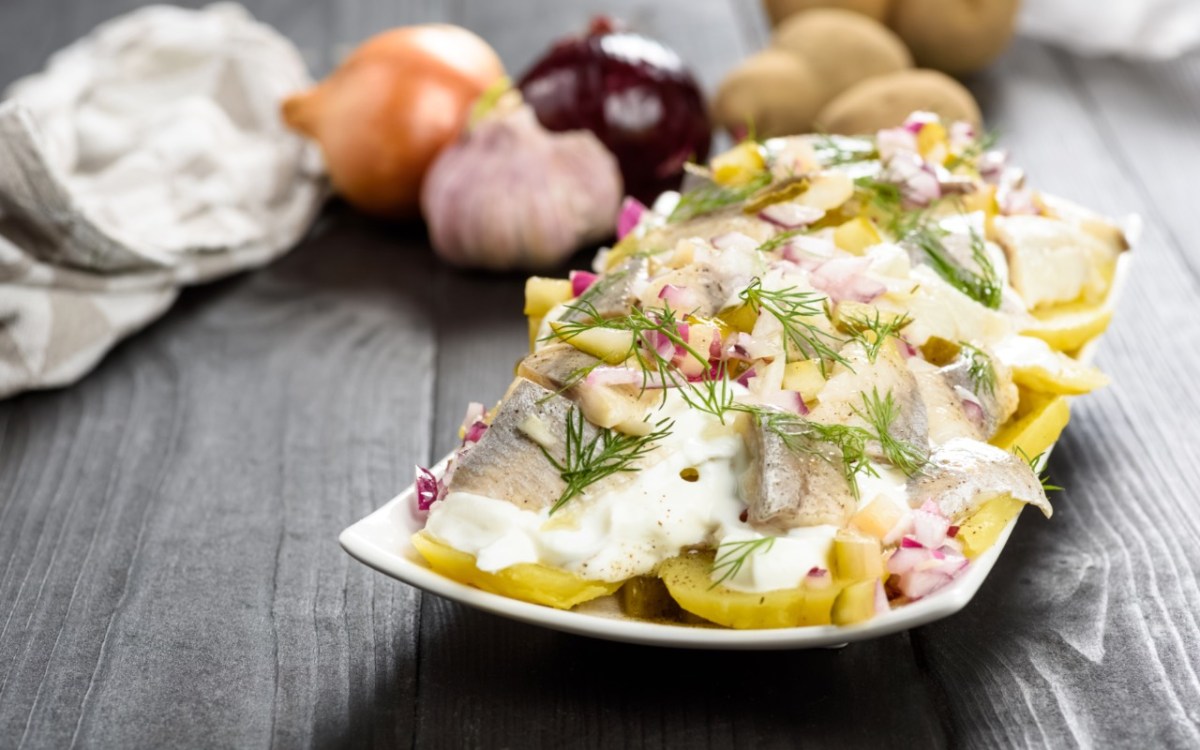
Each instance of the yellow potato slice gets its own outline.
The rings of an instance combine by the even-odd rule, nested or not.
[[[524,315],[531,317],[542,317],[554,307],[573,298],[572,283],[567,279],[558,279],[534,276],[528,278],[525,285],[525,298]]]
[[[421,531],[410,538],[413,545],[434,571],[449,578],[474,587],[511,598],[561,609],[569,609],[579,604],[615,592],[623,582],[609,582],[583,579],[571,573],[537,564],[521,563],[494,573],[479,570],[472,555],[456,550]]]
[[[1048,449],[1058,438],[1069,421],[1070,413],[1068,401],[1064,396],[1032,392],[1022,389],[1018,409],[1010,420],[1003,425],[990,441],[993,445],[1011,453],[1019,449],[1032,458]]]
[[[1053,349],[1043,340],[1028,336],[1012,336],[998,344],[993,351],[1000,361],[1012,368],[1013,380],[1019,385],[1038,392],[1069,395],[1083,394],[1109,384],[1108,377],[1095,368],[1083,364]]]
[[[1020,513],[1026,503],[1009,495],[1002,495],[986,502],[971,516],[961,524],[955,538],[962,543],[964,555],[968,558],[975,558],[993,545],[1002,531],[1015,516]]]
[[[1052,348],[1061,352],[1072,352],[1077,350],[1089,341],[1106,330],[1111,320],[1113,312],[1107,305],[1091,305],[1081,302],[1056,306],[1032,312],[1035,322],[1021,330],[1022,335],[1035,337],[1044,341]]]
[[[835,582],[823,588],[803,587],[762,592],[741,592],[720,585],[713,587],[710,575],[712,555],[685,555],[667,560],[662,564],[659,574],[671,595],[684,610],[717,624],[736,629],[764,629],[826,624],[830,624],[833,604],[845,584]]]

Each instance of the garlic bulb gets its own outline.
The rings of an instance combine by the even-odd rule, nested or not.
[[[494,270],[541,269],[555,266],[580,247],[611,235],[624,191],[617,162],[591,131],[549,132],[540,125],[531,109],[516,99],[511,106],[497,106],[458,141],[442,151],[427,174],[422,187],[421,205],[432,243],[440,257],[457,266]]]

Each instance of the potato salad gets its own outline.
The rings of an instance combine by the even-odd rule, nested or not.
[[[862,137],[807,135],[741,143],[694,171],[691,190],[663,194],[650,208],[628,199],[620,216],[617,244],[600,252],[592,272],[573,272],[568,279],[530,278],[525,289],[531,347],[505,397],[493,409],[470,405],[457,450],[442,473],[418,469],[416,501],[426,525],[411,541],[431,568],[447,577],[508,597],[565,609],[614,595],[627,616],[683,624],[752,628],[858,623],[951,586],[1026,504],[1052,515],[1040,464],[1069,418],[1068,398],[1105,385],[1106,377],[1072,356],[1110,322],[1109,290],[1127,238],[1114,222],[1032,188],[988,138],[969,127],[918,111],[901,126]]]

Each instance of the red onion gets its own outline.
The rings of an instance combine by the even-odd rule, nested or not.
[[[979,158],[976,165],[982,179],[989,184],[998,184],[1007,164],[1007,151],[998,149],[985,152]]]
[[[890,609],[886,592],[882,580],[876,582],[875,597],[875,613],[878,615],[889,611]]]
[[[977,401],[967,398],[962,398],[961,402],[964,414],[975,425],[982,428],[986,423],[986,415],[984,409]]]
[[[879,130],[876,137],[876,148],[882,161],[887,162],[901,152],[914,152],[918,149],[916,139],[912,132],[903,127]]]
[[[736,382],[744,387],[749,387],[749,380],[755,376],[755,372],[754,368],[749,368],[736,379]]]
[[[940,119],[936,113],[925,111],[913,111],[906,119],[902,127],[909,132],[915,135],[920,133],[927,124],[937,123]]]
[[[948,132],[948,138],[951,149],[956,152],[960,153],[965,149],[969,148],[974,142],[976,138],[976,132],[974,127],[971,123],[964,121],[955,121],[950,126]]]
[[[960,528],[958,525],[950,525],[947,530],[947,538],[953,539],[957,534]]]
[[[598,17],[585,35],[562,39],[524,75],[519,84],[524,100],[532,107],[543,126],[553,131],[590,130],[617,157],[628,193],[647,203],[666,190],[678,188],[686,161],[705,162],[712,137],[702,94],[691,73],[675,52],[651,38],[617,29],[612,21]]]
[[[484,418],[485,410],[483,404],[476,402],[469,402],[466,413],[462,422],[461,427],[464,431],[476,422],[480,421]]]
[[[811,272],[810,281],[812,286],[826,293],[835,303],[844,300],[868,303],[874,300],[886,292],[886,285],[863,275],[871,262],[869,258],[859,257],[834,259],[820,264]]]
[[[569,274],[569,278],[572,286],[572,292],[575,297],[579,297],[594,283],[598,280],[599,276],[593,273],[585,271],[572,270]]]
[[[415,469],[416,475],[414,483],[416,491],[416,503],[418,511],[428,511],[434,502],[441,499],[445,491],[444,485],[429,470],[416,465]]]
[[[776,391],[770,391],[765,394],[761,394],[760,398],[764,403],[775,406],[786,411],[801,415],[807,415],[809,411],[800,393],[795,391],[787,390],[780,390]]]
[[[665,284],[660,291],[658,297],[666,302],[672,310],[687,312],[694,310],[699,306],[697,302],[695,294],[687,288],[670,284]]]
[[[631,196],[626,196],[621,206],[617,224],[616,233],[618,239],[622,239],[635,229],[648,209],[642,202]]]
[[[791,202],[771,204],[759,212],[759,217],[764,220],[786,229],[793,229],[806,226],[821,219],[826,214],[822,209]]]
[[[892,554],[887,561],[887,572],[897,575],[902,575],[914,569],[928,558],[927,551],[917,545],[912,546],[903,546]]]
[[[913,512],[913,528],[916,541],[926,548],[933,550],[941,547],[945,542],[950,524],[948,520],[939,513],[931,512],[923,507]]]

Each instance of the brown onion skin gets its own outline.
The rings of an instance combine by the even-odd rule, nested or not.
[[[562,39],[522,77],[518,87],[544,127],[556,131],[590,129],[619,160],[627,192],[645,203],[650,204],[662,191],[679,188],[685,161],[705,162],[710,148],[711,130],[704,101],[694,77],[677,55],[659,42],[634,33],[618,30],[607,19],[597,18],[586,35]]]
[[[387,218],[408,218],[418,214],[420,189],[424,175],[438,153],[461,133],[475,99],[505,74],[498,56],[483,40],[468,30],[442,23],[399,28],[381,33],[363,43],[328,77],[313,88],[288,98],[281,109],[287,126],[319,142],[333,186],[347,201],[364,212]]]

